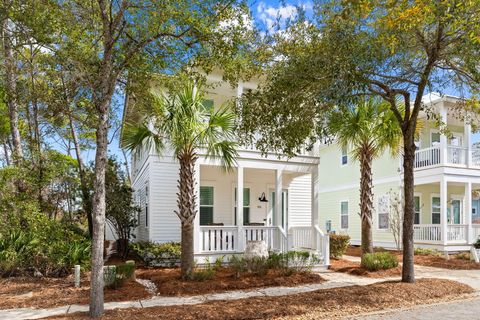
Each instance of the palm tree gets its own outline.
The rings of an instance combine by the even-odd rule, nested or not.
[[[372,163],[374,159],[381,156],[388,148],[393,156],[400,150],[402,133],[393,113],[389,108],[389,104],[375,99],[364,99],[357,105],[349,107],[337,108],[332,114],[330,118],[330,128],[342,148],[348,148],[354,159],[360,162],[360,212],[362,229],[361,234],[361,241],[362,255],[365,253],[373,253],[372,234],[372,214],[373,210]]]
[[[177,92],[171,92],[165,95],[152,90],[152,103],[149,104],[147,112],[139,123],[126,125],[123,137],[123,142],[126,148],[131,151],[143,146],[148,149],[153,148],[158,153],[171,152],[180,164],[177,200],[178,208],[175,212],[181,221],[181,269],[182,277],[186,279],[191,278],[194,264],[193,239],[193,223],[197,213],[196,206],[195,183],[194,178],[195,164],[198,159],[200,150],[208,157],[220,159],[224,167],[228,169],[235,165],[237,155],[234,131],[235,115],[228,106],[224,106],[215,112],[204,106],[203,92],[192,83],[188,83]]]

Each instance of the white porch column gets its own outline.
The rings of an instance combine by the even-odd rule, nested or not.
[[[465,199],[466,203],[465,208],[465,217],[466,219],[464,223],[468,225],[467,230],[467,239],[466,239],[468,244],[472,244],[474,241],[472,223],[472,183],[468,181],[465,185]]]
[[[317,166],[312,170],[311,177],[311,216],[312,238],[312,248],[316,248],[317,238],[316,240],[317,233],[315,229],[315,226],[319,226],[318,197],[318,166]]]
[[[282,222],[282,214],[283,216],[282,207],[282,188],[283,182],[282,180],[283,172],[280,168],[276,170],[275,185],[275,221],[277,226],[281,226],[283,229]],[[287,230],[284,231],[287,232]]]
[[[245,247],[245,238],[243,230],[244,230],[243,211],[243,200],[244,178],[244,171],[242,166],[238,163],[237,170],[237,190],[236,197],[237,201],[236,206],[236,218],[238,237],[238,242],[237,251],[243,252]]]
[[[447,146],[447,138],[445,134],[441,134],[440,137],[440,149],[441,147],[440,154],[440,161],[442,165],[448,164],[447,163],[447,151],[448,153]],[[447,123],[447,110],[443,105],[440,109],[440,113],[441,125],[446,127]]]
[[[200,220],[200,166],[197,162],[194,169],[194,179],[195,201],[195,211],[196,213],[194,221],[194,254],[200,253],[202,249],[201,246]]]
[[[472,140],[471,133],[472,135],[471,129],[471,125],[466,120],[465,123],[464,128],[465,142],[467,148],[466,152],[466,163],[467,167],[471,167],[472,165]]]
[[[446,179],[442,177],[441,181],[440,182],[440,212],[441,234],[441,239],[443,244],[446,245],[447,243],[447,210],[447,183]]]

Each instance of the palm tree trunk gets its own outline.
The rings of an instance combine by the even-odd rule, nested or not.
[[[414,161],[415,153],[414,134],[408,130],[403,131],[404,143],[404,161],[403,165],[404,173],[404,206],[403,229],[403,253],[402,276],[402,282],[413,283],[415,282],[414,269],[414,249],[413,236],[414,214]]]
[[[182,230],[181,233],[181,274],[183,279],[190,279],[193,273],[194,261],[193,238],[193,234],[194,230],[193,225],[196,213],[196,198],[194,186],[195,185],[194,176],[194,171],[196,159],[195,155],[187,154],[180,157],[180,177],[179,182],[178,205],[179,211],[175,213],[180,217]]]
[[[360,169],[361,173],[360,184],[360,200],[361,222],[361,240],[362,256],[366,253],[373,253],[372,224],[373,199],[372,186],[372,157],[369,146],[367,146],[360,156]]]

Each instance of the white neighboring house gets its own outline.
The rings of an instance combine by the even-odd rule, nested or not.
[[[270,250],[283,252],[294,249],[312,250],[317,253],[322,265],[329,265],[329,239],[318,226],[318,173],[319,165],[318,148],[289,159],[280,155],[262,156],[260,151],[247,147],[239,147],[238,151],[237,166],[230,172],[225,172],[218,161],[208,160],[202,156],[202,150],[196,165],[197,214],[194,226],[194,251],[196,260],[200,262],[208,258],[244,252],[247,241],[256,240],[264,240]],[[131,177],[135,200],[141,208],[135,241],[152,241],[161,243],[181,240],[180,220],[173,211],[177,209],[177,181],[179,177],[179,165],[171,154],[166,153],[161,156],[144,148],[132,153]],[[208,75],[208,82],[216,84],[215,89],[206,92],[205,101],[217,109],[226,101],[234,99],[242,94],[243,90],[254,89],[258,86],[255,82],[241,82],[234,88],[222,81],[221,74]],[[127,100],[124,111],[124,121],[129,115],[129,109],[135,107]]]

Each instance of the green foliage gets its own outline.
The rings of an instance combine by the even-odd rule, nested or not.
[[[398,265],[398,261],[395,255],[389,252],[378,252],[376,253],[367,253],[362,256],[361,267],[369,271],[385,270],[397,267]]]
[[[442,253],[435,249],[421,248],[415,248],[414,251],[414,255],[427,255],[438,256],[442,256]]]
[[[475,241],[474,246],[476,249],[480,249],[480,238],[479,238]]]
[[[290,275],[299,272],[310,272],[314,265],[318,260],[314,254],[306,251],[291,251],[284,253],[279,253],[271,252],[268,258],[256,257],[248,259],[240,255],[233,255],[229,261],[229,265],[235,272],[236,277],[239,277],[244,274],[252,274],[258,276],[263,276],[267,274],[270,269],[278,270],[283,275]]]
[[[135,272],[135,264],[129,263],[123,263],[125,264],[116,265],[116,279],[115,283],[117,287],[123,286],[124,283],[129,280],[132,279]]]
[[[329,235],[330,239],[330,256],[334,258],[340,257],[344,255],[347,249],[350,242],[350,236],[346,235],[336,234],[331,234]]]
[[[9,216],[9,223],[0,226],[0,273],[4,275],[10,275],[30,273],[34,271],[38,271],[44,275],[53,276],[63,276],[70,273],[74,265],[79,264],[85,269],[88,269],[90,264],[90,242],[81,234],[74,232],[68,224],[52,220],[40,213],[31,213],[23,217],[14,215]]]
[[[200,282],[212,279],[221,266],[222,264],[222,258],[216,259],[214,263],[213,264],[209,261],[208,257],[202,267],[195,267],[190,278],[191,280]]]
[[[152,242],[145,242],[134,242],[130,244],[130,248],[141,257],[144,262],[147,266],[168,266],[172,267],[177,265],[179,261],[181,254],[181,247],[180,243],[176,242],[172,242],[160,244]]]

